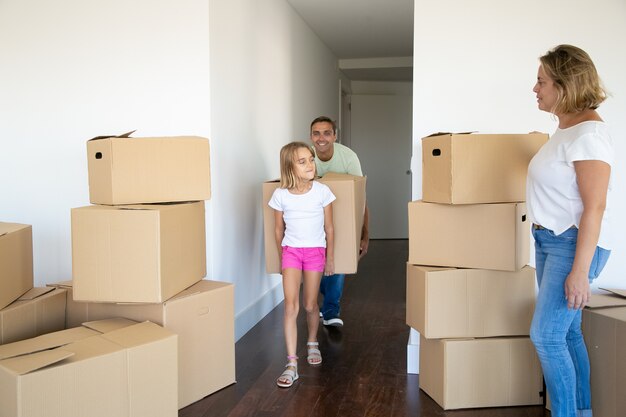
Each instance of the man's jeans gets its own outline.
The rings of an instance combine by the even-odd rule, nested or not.
[[[342,295],[344,283],[345,274],[336,274],[328,276],[323,276],[320,285],[320,292],[324,297],[322,306],[320,311],[322,312],[324,320],[328,320],[339,317],[340,311],[340,300]]]
[[[590,372],[589,360],[581,329],[582,310],[568,309],[564,291],[564,283],[572,267],[576,248],[578,229],[571,228],[557,236],[549,229],[532,229],[535,242],[536,264],[536,273],[539,289],[530,334],[542,366],[548,392],[550,396],[553,417],[591,417]],[[590,282],[598,276],[604,267],[610,255],[610,251],[597,247],[589,271]]]

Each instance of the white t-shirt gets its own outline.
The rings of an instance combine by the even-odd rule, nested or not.
[[[299,248],[314,247],[326,247],[326,237],[324,229],[324,207],[333,202],[336,198],[327,185],[313,181],[311,190],[304,194],[293,194],[283,187],[275,190],[268,204],[272,208],[282,212],[285,223],[285,233],[281,245]]]
[[[529,164],[527,182],[527,208],[530,221],[552,230],[557,236],[573,225],[578,227],[583,210],[583,206],[577,183],[574,162],[585,160],[601,160],[612,166],[614,162],[614,154],[613,141],[606,123],[595,121],[587,121],[566,129],[558,129],[544,146],[538,151]],[[605,249],[611,249],[609,219],[612,185],[612,181],[610,177],[607,195],[606,207],[602,221],[598,245]]]

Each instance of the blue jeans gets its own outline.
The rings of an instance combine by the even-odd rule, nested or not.
[[[345,274],[336,274],[328,276],[323,276],[320,285],[320,292],[324,297],[322,306],[320,311],[321,311],[325,320],[328,320],[339,317],[340,309],[340,300],[342,295],[344,283]]]
[[[548,229],[532,229],[535,242],[536,264],[536,273],[539,290],[530,332],[530,337],[534,344],[542,367],[547,388],[550,397],[553,417],[591,417],[590,372],[589,360],[581,329],[582,310],[568,309],[564,291],[564,284],[573,264],[577,241],[578,229],[570,228],[558,236]],[[598,276],[604,267],[610,255],[610,251],[597,247],[589,271],[590,282]]]

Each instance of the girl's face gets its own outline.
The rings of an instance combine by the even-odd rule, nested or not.
[[[540,65],[538,70],[537,81],[533,89],[536,95],[539,109],[551,113],[558,99],[558,91],[553,80],[548,76],[541,65]]]
[[[304,181],[308,181],[314,179],[315,175],[315,162],[314,157],[312,153],[309,149],[305,148],[297,148],[294,160],[294,167],[295,173],[297,178]]]

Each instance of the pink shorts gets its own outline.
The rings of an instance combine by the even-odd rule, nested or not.
[[[325,247],[297,248],[286,246],[282,246],[282,269],[293,268],[305,271],[312,271],[323,272],[325,268]]]

